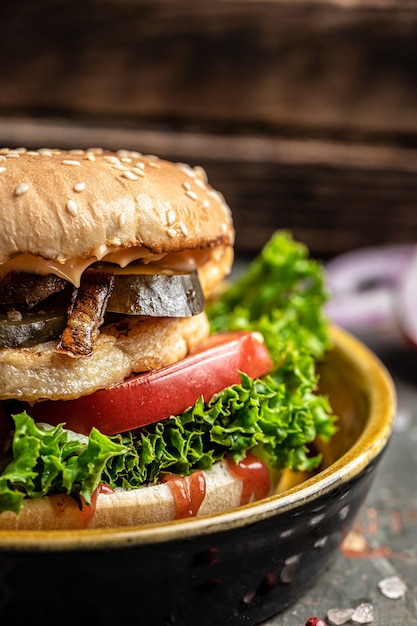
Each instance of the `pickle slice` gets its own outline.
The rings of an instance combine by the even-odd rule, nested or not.
[[[204,295],[202,291],[197,271],[191,273],[179,275],[116,275],[113,291],[107,305],[107,311],[132,315],[142,315],[158,317],[189,317],[200,313],[204,310],[205,302]]]
[[[57,339],[65,327],[66,321],[66,311],[35,312],[28,312],[5,315],[0,315],[0,347],[15,348],[22,348]]]

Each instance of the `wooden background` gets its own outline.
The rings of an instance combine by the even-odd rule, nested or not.
[[[27,0],[0,3],[0,145],[38,147],[89,147],[128,148],[205,166],[212,184],[222,191],[234,212],[238,250],[252,255],[276,228],[287,228],[308,244],[316,255],[326,257],[350,248],[381,243],[411,241],[417,239],[417,0],[214,0],[199,2],[192,0]]]

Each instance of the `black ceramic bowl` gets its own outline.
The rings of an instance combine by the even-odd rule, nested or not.
[[[391,379],[382,365],[365,347],[345,332],[333,329],[334,346],[322,368],[321,377],[322,390],[329,395],[334,409],[339,415],[339,432],[324,451],[325,464],[319,473],[285,492],[223,514],[151,526],[103,530],[49,531],[0,531],[0,624],[20,623],[64,626],[80,622],[98,625],[131,624],[147,626],[193,626],[254,625],[281,611],[298,599],[324,568],[343,539],[368,491],[377,465],[391,434],[395,407],[395,396]]]

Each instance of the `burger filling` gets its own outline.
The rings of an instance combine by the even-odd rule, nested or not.
[[[88,268],[83,274],[78,288],[53,274],[43,276],[23,273],[9,273],[0,282],[0,305],[3,311],[0,327],[0,375],[2,379],[0,399],[15,398],[32,402],[44,399],[69,399],[121,382],[129,375],[163,367],[182,358],[209,334],[209,326],[204,312],[205,300],[197,271],[185,274],[116,274]],[[9,375],[13,366],[14,376]]]
[[[52,316],[59,317],[52,305],[68,297],[63,324],[55,333],[55,339],[24,347],[0,349],[1,400],[15,399],[4,405],[5,415],[0,417],[0,427],[8,419],[13,432],[4,439],[0,463],[0,510],[19,511],[24,499],[65,492],[89,504],[100,483],[130,489],[158,482],[168,473],[186,475],[205,469],[226,458],[239,462],[251,451],[272,469],[312,470],[322,461],[315,445],[317,439],[327,440],[335,431],[335,421],[327,399],[318,394],[316,365],[329,347],[328,325],[321,308],[325,300],[322,271],[307,255],[305,247],[294,242],[286,233],[277,233],[239,279],[200,313],[207,284],[198,289],[198,277],[190,272],[176,276],[168,308],[156,295],[166,277],[156,277],[151,298],[149,290],[155,277],[121,279],[97,266],[86,271],[76,289],[47,275],[39,280],[25,276],[26,285],[8,273],[0,290],[2,307],[9,324],[17,324],[13,317],[41,316],[51,303]],[[74,441],[67,432],[81,422],[89,437]],[[190,315],[169,317],[167,310],[175,312],[179,299]],[[220,338],[206,349],[200,346],[210,330]],[[190,390],[196,382],[197,395],[190,401]],[[13,402],[20,398],[30,404],[18,407]],[[184,408],[178,408],[178,400],[184,400]],[[58,425],[45,429],[44,423]]]

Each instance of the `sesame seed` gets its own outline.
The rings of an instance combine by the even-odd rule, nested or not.
[[[81,149],[72,149],[68,151],[70,152],[69,153],[73,155],[79,155],[81,156],[85,154],[85,151]]]
[[[158,169],[160,168],[160,166],[157,162],[153,161],[149,161],[148,166],[153,168]]]
[[[127,166],[126,166],[119,162],[114,164],[114,169],[118,170],[119,171],[126,171],[128,170]]]
[[[51,149],[45,148],[43,148],[38,151],[41,156],[48,156],[48,157],[52,156],[53,153],[52,153]]]
[[[220,203],[221,203],[223,199],[220,193],[217,191],[213,189],[209,189],[207,192],[207,196],[208,195],[219,202]]]
[[[91,152],[87,154],[85,158],[90,161],[95,161],[96,159],[95,155]]]
[[[182,185],[185,190],[189,191],[191,188],[191,186],[189,182],[183,182]]]
[[[194,171],[196,174],[199,180],[200,180],[205,183],[209,182],[208,181],[207,173],[206,172],[203,167],[197,165],[197,166],[194,167]]]
[[[137,162],[135,165],[135,167],[140,168],[143,170],[145,169],[145,164],[142,162]]]
[[[193,191],[189,190],[188,189],[185,193],[188,197],[195,201],[199,198],[198,197],[197,194]]]
[[[120,160],[123,162],[129,163],[133,162],[132,161],[131,157],[127,156],[122,156]]]
[[[26,193],[29,189],[29,185],[26,183],[19,183],[15,189],[15,194],[16,196],[20,196]]]
[[[179,226],[182,233],[186,236],[188,235],[188,229],[184,223],[182,222],[180,222]]]
[[[62,162],[62,164],[72,166],[78,166],[82,164],[77,160],[68,159],[64,159]]]
[[[175,211],[171,209],[167,213],[167,223],[170,227],[171,226],[175,223],[176,219],[176,215]]]
[[[177,163],[177,167],[183,172],[192,178],[194,178],[196,177],[196,173],[188,164],[184,163]]]
[[[122,176],[123,176],[129,180],[136,181],[134,180],[138,180],[138,176],[129,170],[127,171],[122,172]]]
[[[175,237],[177,234],[175,229],[173,228],[168,228],[167,230],[167,234],[171,237]]]
[[[27,153],[25,154],[32,156],[40,156],[40,153],[37,151],[27,151]]]
[[[109,244],[113,246],[121,246],[122,241],[121,240],[119,237],[113,237],[113,238],[109,240]]]
[[[120,157],[128,157],[130,153],[128,150],[126,150],[120,149],[122,150],[119,150],[115,153]]]
[[[20,153],[18,154],[23,154],[27,152],[27,149],[24,147],[20,147],[16,149],[15,152]]]
[[[14,151],[6,154],[6,157],[9,158],[19,158],[20,156],[20,154],[18,152]]]
[[[85,189],[86,185],[87,184],[83,181],[77,182],[79,183],[74,184],[73,189],[76,192],[81,192]]]
[[[203,202],[203,207],[207,209],[210,207],[210,201],[207,199],[206,198]]]
[[[204,190],[206,189],[206,185],[201,178],[196,178],[194,182],[200,189]]]
[[[118,223],[119,227],[123,227],[126,223],[126,218],[127,220],[126,214],[122,212],[122,213],[119,214],[118,219]]]
[[[106,155],[102,158],[105,160],[109,162],[109,163],[118,164],[120,163],[120,159],[117,157],[113,155]]]
[[[132,170],[132,172],[136,173],[137,175],[141,177],[145,177],[146,175],[145,171],[141,168],[139,167],[133,167]]]
[[[142,157],[142,154],[140,152],[136,151],[130,151],[130,156],[134,158],[138,158]]]
[[[4,167],[0,167],[0,173],[2,173],[6,171],[6,168]]]
[[[5,147],[5,148],[0,149],[0,154],[6,155],[9,151],[9,148]]]
[[[73,200],[69,199],[66,205],[66,207],[68,211],[72,216],[76,216],[78,213],[78,207],[77,203]]]

